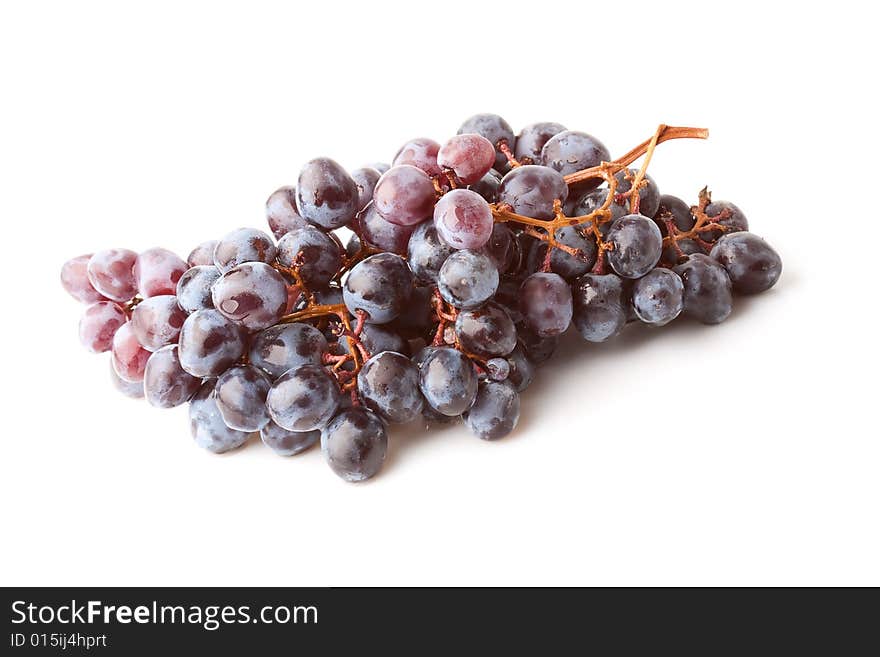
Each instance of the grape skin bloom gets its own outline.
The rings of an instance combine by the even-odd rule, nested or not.
[[[212,286],[212,298],[214,306],[221,314],[250,331],[260,330],[274,324],[285,312],[288,302],[288,294],[287,285],[281,275],[273,268],[263,262],[246,262],[228,271]]]
[[[211,291],[213,285],[221,276],[219,269],[212,264],[210,265],[199,265],[191,267],[181,278],[178,282],[176,293],[178,305],[189,315],[197,310],[214,308]]]
[[[368,322],[381,324],[390,322],[400,315],[411,295],[413,284],[413,276],[405,260],[398,255],[387,253],[381,253],[369,257],[359,263],[350,271],[343,288],[343,296],[346,307],[354,315],[360,310],[366,313]]]
[[[128,302],[139,292],[134,272],[134,268],[138,258],[137,253],[127,249],[109,249],[97,252],[90,258],[87,267],[87,273],[90,283],[97,292],[108,299],[119,302]]]
[[[119,328],[125,324],[128,319],[123,309],[115,303],[110,301],[100,301],[88,306],[85,310],[79,324],[79,335],[80,343],[87,349],[93,353],[101,353],[109,351],[112,347],[114,337]]]
[[[434,224],[440,237],[448,244],[457,249],[479,249],[488,243],[494,229],[494,219],[488,203],[477,193],[464,189],[455,189],[444,195],[436,204],[433,215]]]
[[[187,314],[178,304],[177,296],[170,295],[161,295],[144,299],[133,309],[131,317],[131,327],[140,344],[150,352],[154,352],[169,344],[176,343]]]
[[[245,341],[241,328],[214,309],[206,309],[194,312],[185,321],[179,337],[179,359],[184,370],[197,377],[217,377],[240,358],[245,350]]]
[[[214,382],[205,382],[192,400],[189,407],[189,415],[192,435],[197,445],[217,455],[240,447],[245,444],[252,434],[229,428],[223,420],[213,395]]]
[[[478,437],[483,440],[497,440],[511,433],[518,423],[520,411],[520,397],[513,385],[505,381],[500,382],[487,380],[480,383],[476,399],[473,405],[464,415],[465,422],[469,429]]]
[[[166,249],[158,248],[153,248],[139,254],[135,263],[133,270],[139,292],[142,297],[146,298],[163,295],[172,295],[176,293],[177,283],[190,266],[174,253]]]
[[[553,273],[534,273],[521,284],[520,307],[526,325],[542,338],[559,335],[566,331],[571,322],[573,311],[571,288],[560,275]]]
[[[461,311],[456,319],[455,330],[461,345],[468,352],[488,358],[507,355],[515,348],[517,339],[517,332],[514,324],[505,310],[495,302],[490,302],[478,310]]]
[[[613,247],[607,254],[608,263],[617,274],[625,278],[638,278],[645,275],[658,264],[663,251],[663,239],[658,227],[651,219],[639,214],[629,214],[613,222],[607,236],[607,240]]]
[[[226,235],[217,243],[214,253],[214,263],[223,275],[237,266],[247,262],[256,262],[271,263],[275,261],[277,254],[277,250],[274,242],[270,236],[262,231],[249,228],[241,228]]]
[[[433,222],[424,222],[417,227],[409,239],[407,249],[407,258],[409,266],[416,277],[423,283],[431,285],[436,284],[440,269],[445,261],[456,250],[440,238],[437,228]]]
[[[288,371],[273,384],[268,394],[266,404],[272,420],[282,428],[292,431],[309,431],[322,428],[330,421],[339,406],[340,398],[340,391],[336,382],[323,367],[312,364],[304,364]]]
[[[373,413],[363,408],[351,408],[340,413],[321,431],[321,442],[322,452],[329,466],[339,477],[349,482],[359,482],[370,478],[378,473],[384,462],[387,450],[387,435],[381,419]]]
[[[680,277],[671,270],[658,267],[634,282],[632,290],[632,303],[636,315],[642,322],[656,326],[664,326],[677,317],[683,309],[684,295],[684,286]]]
[[[621,278],[613,274],[585,274],[572,284],[573,307],[573,323],[583,338],[590,342],[603,342],[617,335],[626,324],[627,314],[624,304],[623,284]]]
[[[148,402],[153,406],[159,408],[170,408],[178,406],[188,401],[199,389],[202,384],[202,379],[191,375],[181,367],[179,359],[179,347],[175,343],[164,347],[152,353],[147,362],[145,368],[143,386],[143,391]]]
[[[482,253],[466,250],[460,250],[450,255],[443,264],[438,275],[438,290],[445,301],[457,308],[467,310],[480,307],[494,295],[498,287],[499,281],[498,271],[491,259]]]
[[[82,303],[89,304],[107,300],[104,296],[95,290],[88,277],[88,263],[93,254],[88,254],[73,258],[64,263],[61,270],[61,285],[73,298]]]
[[[325,233],[313,226],[306,226],[287,233],[277,244],[277,259],[280,264],[288,268],[296,268],[306,286],[313,288],[326,287],[342,265],[342,255],[339,245]]]
[[[406,356],[390,351],[385,351],[372,356],[363,366],[357,378],[358,391],[365,405],[387,422],[396,423],[405,423],[418,417],[422,413],[423,399],[419,389],[419,370]]]
[[[324,335],[315,327],[302,323],[289,323],[270,327],[255,335],[251,344],[249,355],[250,363],[260,368],[274,380],[289,370],[304,364],[321,365],[322,356],[328,349],[328,344]]]
[[[316,158],[307,163],[300,172],[296,188],[296,203],[299,214],[308,221],[321,229],[330,230],[345,226],[354,218],[359,209],[359,190],[353,178],[336,162],[329,158]]]
[[[230,428],[248,432],[259,431],[270,419],[266,404],[266,398],[273,382],[260,370],[250,365],[229,368],[217,379],[213,393],[217,407],[224,421]]]
[[[317,430],[301,432],[288,431],[270,420],[260,431],[261,441],[277,455],[287,457],[296,455],[310,448],[320,441],[321,432]]]
[[[419,359],[424,358],[419,365],[419,387],[426,401],[432,409],[445,416],[459,416],[472,405],[477,393],[478,381],[474,366],[470,359],[459,351],[448,347],[430,348],[415,360],[418,364]]]
[[[424,171],[411,165],[398,165],[393,167],[379,179],[373,194],[373,202],[379,214],[387,221],[403,226],[409,226],[418,224],[432,215],[436,194],[432,181]]]
[[[496,153],[493,144],[484,137],[477,134],[460,134],[447,141],[438,153],[437,162],[444,169],[451,170],[460,181],[466,185],[474,184],[481,180],[493,167]]]

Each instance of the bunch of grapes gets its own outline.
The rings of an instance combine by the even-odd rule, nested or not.
[[[296,184],[273,192],[265,205],[270,233],[245,227],[196,247],[185,261],[170,251],[111,249],[74,258],[62,266],[62,285],[87,307],[80,324],[80,341],[92,352],[111,352],[111,375],[119,391],[164,409],[188,403],[193,438],[199,446],[218,454],[240,447],[256,434],[278,455],[293,456],[319,442],[331,470],[347,481],[367,480],[380,470],[388,448],[387,425],[421,419],[428,424],[462,420],[479,439],[498,440],[517,427],[520,397],[570,324],[588,342],[612,340],[631,320],[662,327],[682,314],[707,324],[721,323],[731,313],[733,294],[755,294],[773,286],[781,274],[781,258],[764,240],[750,232],[744,212],[731,202],[713,201],[705,189],[694,206],[661,192],[646,170],[657,144],[669,139],[707,136],[702,129],[660,127],[652,138],[615,161],[599,139],[552,122],[529,125],[516,135],[500,116],[482,113],[467,120],[445,144],[422,138],[405,143],[390,165],[376,164],[348,172],[330,158],[317,158],[304,165]],[[644,155],[641,168],[629,167]]]

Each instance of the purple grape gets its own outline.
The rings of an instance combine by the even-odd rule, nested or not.
[[[608,232],[606,240],[613,248],[607,252],[608,263],[615,272],[625,278],[638,278],[645,275],[655,267],[661,258],[663,246],[662,237],[657,226],[651,219],[639,214],[630,214],[615,220]]]
[[[374,355],[366,362],[357,377],[358,392],[364,404],[384,420],[393,423],[405,423],[418,417],[422,413],[423,399],[419,389],[419,370],[411,360],[402,354],[390,351],[385,351]]]
[[[496,357],[486,361],[486,372],[489,378],[495,381],[502,381],[508,378],[510,371],[510,364],[508,360],[504,358]]]
[[[262,371],[251,365],[244,365],[230,368],[220,375],[215,384],[214,396],[217,407],[224,421],[230,428],[248,432],[259,431],[270,419],[266,404],[266,399],[272,383]]]
[[[221,275],[219,269],[212,264],[194,266],[187,270],[178,282],[176,293],[178,305],[187,313],[191,313],[197,310],[213,308],[212,287]]]
[[[326,234],[313,226],[306,226],[287,233],[278,243],[277,252],[278,261],[281,265],[291,268],[297,267],[299,274],[303,281],[310,289],[326,287],[342,266],[342,254],[339,244]]]
[[[469,429],[479,438],[485,440],[494,440],[499,439],[511,433],[518,423],[520,411],[520,402],[519,395],[512,384],[506,381],[500,382],[486,380],[480,382],[476,399],[473,405],[464,415],[465,422]]]
[[[134,272],[134,268],[138,258],[137,253],[126,249],[110,249],[95,253],[89,260],[87,267],[88,280],[97,292],[108,299],[119,302],[128,302],[139,292]]]
[[[544,363],[550,359],[555,352],[558,345],[559,340],[558,336],[544,337],[539,336],[525,326],[518,325],[517,330],[518,341],[529,361],[536,366]]]
[[[705,324],[716,324],[725,320],[732,311],[732,286],[730,278],[725,268],[705,254],[692,254],[682,263],[675,267],[674,271],[681,277],[684,287],[684,314],[689,316]]]
[[[458,314],[455,325],[455,331],[462,348],[471,353],[487,358],[498,356],[505,356],[513,350],[517,341],[517,334],[515,326],[504,309],[494,302],[490,302],[478,310],[463,311]]]
[[[494,223],[489,239],[481,251],[490,258],[500,273],[506,273],[512,271],[515,267],[519,259],[518,244],[512,231],[503,223]]]
[[[682,310],[683,306],[684,287],[681,278],[672,270],[661,268],[653,270],[641,278],[633,282],[633,286],[631,292],[632,306],[638,319],[648,324],[659,326],[666,325],[678,316]]]
[[[241,447],[253,434],[229,428],[225,423],[220,413],[213,395],[214,387],[214,382],[205,382],[190,402],[189,412],[192,435],[197,445],[211,452],[219,454]]]
[[[154,351],[147,361],[144,373],[143,389],[147,400],[152,406],[160,408],[170,408],[178,406],[188,401],[199,389],[202,384],[202,379],[191,375],[181,367],[179,359],[179,347],[175,343]]]
[[[514,386],[517,392],[521,392],[529,386],[534,378],[535,366],[527,356],[522,345],[519,342],[512,352],[508,355],[506,359],[509,365],[509,373],[506,380]]]
[[[597,251],[597,246],[591,230],[587,224],[561,227],[555,231],[555,239],[562,244],[579,250],[583,256],[575,256],[555,247],[550,257],[550,270],[566,279],[570,280],[589,272],[595,262]],[[537,241],[529,255],[529,269],[536,271],[541,269],[545,260],[548,247],[547,242]]]
[[[103,295],[96,291],[88,277],[88,263],[93,255],[89,254],[71,259],[64,263],[61,272],[61,285],[73,298],[82,303],[89,304],[107,300]]]
[[[458,350],[447,347],[428,347],[413,361],[419,363],[419,388],[429,406],[438,413],[447,416],[457,416],[466,411],[472,405],[477,393],[478,378],[472,361]]]
[[[374,190],[373,201],[378,212],[385,220],[398,225],[407,226],[418,224],[431,216],[436,198],[436,192],[430,177],[419,168],[409,165],[399,165],[393,167],[380,178]]]
[[[272,193],[267,200],[265,211],[268,225],[276,240],[280,240],[285,235],[292,230],[310,225],[299,213],[296,208],[296,188],[292,186],[284,186]]]
[[[702,236],[705,241],[715,241],[723,234],[729,234],[749,230],[748,220],[742,210],[734,204],[728,201],[715,201],[708,204],[705,209],[705,214],[719,224],[725,227],[724,231],[716,229],[703,232]],[[722,219],[718,216],[726,210],[730,215]]]
[[[266,404],[272,420],[282,428],[292,431],[310,431],[321,428],[329,422],[339,406],[341,393],[337,382],[323,367],[313,364],[304,364],[290,370],[275,381],[268,394]]]
[[[146,364],[151,354],[138,341],[131,327],[131,323],[126,323],[119,327],[114,336],[111,351],[111,361],[116,372],[120,378],[130,382],[139,382],[143,381]]]
[[[418,168],[429,176],[435,176],[441,174],[441,169],[438,163],[438,153],[440,149],[440,144],[430,138],[418,138],[409,141],[401,147],[393,161],[393,166],[410,165]]]
[[[273,379],[276,379],[289,370],[304,364],[321,365],[323,355],[328,349],[328,343],[323,334],[313,326],[302,323],[289,323],[270,327],[256,334],[252,342],[249,354],[250,363],[261,369]]]
[[[585,274],[572,283],[573,311],[573,323],[583,338],[590,342],[603,342],[617,335],[625,325],[627,320],[627,313],[624,302],[624,292],[622,279],[614,274]]]
[[[548,337],[562,334],[571,323],[573,311],[571,290],[568,283],[556,273],[534,273],[521,284],[520,308],[526,325],[541,337]]]
[[[468,186],[468,189],[477,193],[485,199],[489,203],[496,203],[502,178],[500,174],[493,169],[488,172],[478,181]]]
[[[321,432],[317,430],[305,432],[299,432],[289,431],[279,426],[270,420],[260,431],[261,438],[264,444],[273,450],[277,455],[286,457],[298,454],[308,449],[320,441]]]
[[[516,148],[516,139],[510,126],[503,118],[494,114],[484,113],[472,116],[462,123],[456,134],[477,134],[487,139],[496,149],[495,164],[495,169],[502,171],[506,169],[508,165],[507,157],[498,149],[498,143],[504,139],[512,153]]]
[[[557,172],[547,167],[535,165],[519,166],[506,174],[502,180],[498,193],[498,202],[510,205],[515,213],[534,218],[549,220],[555,218],[554,207],[554,200],[566,201],[568,188],[562,176]]]
[[[353,171],[351,174],[352,179],[354,180],[358,190],[358,212],[361,212],[372,200],[375,187],[381,175],[379,171],[371,167],[363,167]]]
[[[667,236],[668,230],[664,218],[670,218],[679,231],[685,232],[691,230],[694,226],[696,221],[687,203],[677,197],[672,195],[664,194],[659,197],[659,203],[657,211],[653,215],[655,221],[663,236]],[[640,209],[641,214],[648,214],[644,212]]]
[[[85,310],[79,324],[79,336],[81,344],[92,353],[102,353],[112,349],[113,339],[118,329],[128,321],[125,311],[118,305],[110,301],[100,301],[88,306]]]
[[[219,240],[208,240],[200,244],[191,251],[186,261],[190,267],[203,266],[214,266],[214,253]]]
[[[560,124],[551,122],[541,122],[531,124],[522,129],[516,140],[515,156],[517,160],[527,157],[531,159],[531,163],[540,163],[542,150],[547,141],[554,136],[566,130],[566,128]]]
[[[135,263],[133,270],[140,295],[145,298],[163,295],[175,295],[177,283],[190,266],[170,250],[159,248],[153,248],[139,254]]]
[[[300,172],[297,185],[296,202],[298,211],[301,216],[317,227],[327,230],[339,228],[349,223],[355,216],[359,209],[359,192],[356,182],[338,163],[328,158],[317,158],[307,163]]]
[[[407,248],[407,260],[414,275],[423,283],[435,285],[440,269],[446,259],[456,250],[441,239],[433,222],[424,222],[418,226],[410,237]]]
[[[391,165],[385,162],[374,162],[366,166],[374,169],[379,172],[380,175],[388,171],[391,167]]]
[[[260,330],[274,324],[285,312],[288,302],[287,284],[279,273],[267,264],[260,262],[246,262],[226,272],[212,287],[212,297],[214,306],[221,314],[250,331]]]
[[[377,474],[384,462],[387,449],[387,435],[381,419],[373,413],[363,408],[350,408],[339,413],[321,432],[321,447],[328,464],[337,475],[348,482],[357,482],[365,480]]]
[[[492,168],[495,162],[496,153],[494,145],[484,137],[478,134],[459,134],[446,142],[437,155],[437,162],[441,168],[451,170],[463,184],[470,185],[479,182]]]
[[[464,189],[455,189],[444,195],[435,205],[433,215],[434,224],[440,237],[448,244],[457,249],[479,249],[487,243],[492,234],[494,223],[492,212],[487,202],[475,192]]]
[[[448,303],[459,309],[476,309],[492,298],[498,288],[499,280],[498,271],[491,259],[485,254],[467,250],[460,250],[451,254],[441,266],[438,276],[438,289],[443,299]]]
[[[725,268],[730,278],[734,291],[743,294],[753,294],[765,291],[773,287],[781,275],[782,263],[780,256],[766,241],[751,232],[736,232],[721,236],[711,251],[710,256]]]
[[[645,174],[644,179],[645,183],[639,188],[639,214],[649,217],[654,217],[658,210],[660,205],[660,194],[659,189],[656,183],[650,175]],[[616,194],[620,194],[628,192],[632,186],[632,182],[639,171],[635,169],[623,169],[615,175],[617,182]],[[621,204],[628,212],[631,205],[631,198],[624,198]],[[626,179],[628,174],[631,179]]]
[[[402,255],[406,253],[408,243],[411,236],[416,229],[416,226],[401,226],[385,220],[376,210],[375,205],[371,203],[366,208],[359,216],[358,221],[361,230],[361,234],[366,242],[372,246],[381,250]]]
[[[167,345],[177,342],[181,328],[188,314],[178,304],[177,297],[172,295],[161,295],[148,298],[140,302],[134,309],[131,316],[131,327],[138,341],[146,350],[153,352]]]
[[[245,353],[245,340],[241,328],[214,309],[195,310],[184,322],[179,338],[179,358],[182,368],[194,376],[201,377],[216,377],[236,362]]]
[[[129,382],[121,379],[110,362],[110,372],[111,380],[115,388],[124,395],[132,399],[140,399],[144,398],[144,384],[141,382]]]
[[[368,322],[382,324],[392,321],[403,311],[412,291],[413,283],[413,276],[405,260],[398,255],[387,253],[380,253],[365,259],[353,267],[345,281],[343,289],[343,296],[346,307],[354,315],[360,310],[366,313]]]
[[[220,271],[223,274],[244,263],[254,262],[271,263],[275,261],[277,253],[276,247],[271,237],[262,231],[249,228],[240,228],[228,234],[218,242],[214,254],[214,263]]]
[[[601,141],[586,133],[577,131],[567,130],[553,136],[543,145],[540,163],[557,171],[564,176],[599,165],[602,161],[611,161],[610,153]],[[594,188],[601,183],[601,178],[585,181],[579,184],[579,188],[584,190]]]

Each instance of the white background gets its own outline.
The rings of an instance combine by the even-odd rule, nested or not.
[[[240,4],[236,9],[219,3],[7,3],[0,12],[0,165],[3,331],[0,581],[4,584],[175,585],[658,584],[880,584],[880,554],[877,404],[877,176],[876,33],[856,3],[802,3],[731,4],[495,2]],[[66,258],[102,248],[166,246],[184,255],[196,244],[242,225],[263,227],[263,201],[275,187],[294,182],[302,162],[326,154],[351,167],[391,158],[404,140],[423,135],[443,141],[470,114],[500,112],[517,130],[530,121],[551,120],[596,134],[618,155],[652,134],[658,123],[707,126],[713,131],[708,142],[670,142],[658,148],[651,170],[663,190],[692,199],[703,184],[743,207],[753,226],[783,254],[785,273],[774,291],[738,303],[730,321],[712,328],[681,321],[658,331],[632,326],[612,344],[588,345],[570,338],[524,396],[520,427],[503,442],[479,442],[462,427],[426,433],[411,427],[393,430],[391,454],[382,475],[366,485],[347,485],[330,472],[317,449],[294,459],[279,459],[258,443],[225,457],[212,456],[191,443],[185,408],[163,411],[121,397],[109,383],[107,358],[86,353],[77,342],[78,305],[58,287],[58,269]]]

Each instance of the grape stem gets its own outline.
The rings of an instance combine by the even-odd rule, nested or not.
[[[604,274],[606,263],[606,252],[613,247],[602,238],[599,226],[611,220],[612,215],[610,207],[615,198],[618,184],[616,173],[627,168],[640,157],[645,156],[642,166],[632,179],[630,190],[625,194],[629,195],[631,212],[636,213],[640,204],[638,191],[645,183],[645,176],[656,146],[665,141],[684,138],[707,139],[709,134],[707,129],[688,127],[672,127],[661,123],[652,137],[637,146],[621,157],[565,176],[565,182],[569,187],[598,177],[608,184],[608,193],[602,205],[586,215],[567,217],[561,209],[561,202],[557,199],[554,205],[555,217],[549,221],[516,214],[511,206],[503,203],[491,204],[494,222],[514,222],[522,225],[527,233],[548,243],[549,250],[560,248],[568,252],[566,248],[556,240],[555,233],[558,228],[589,223],[597,244],[597,257],[592,273]]]

